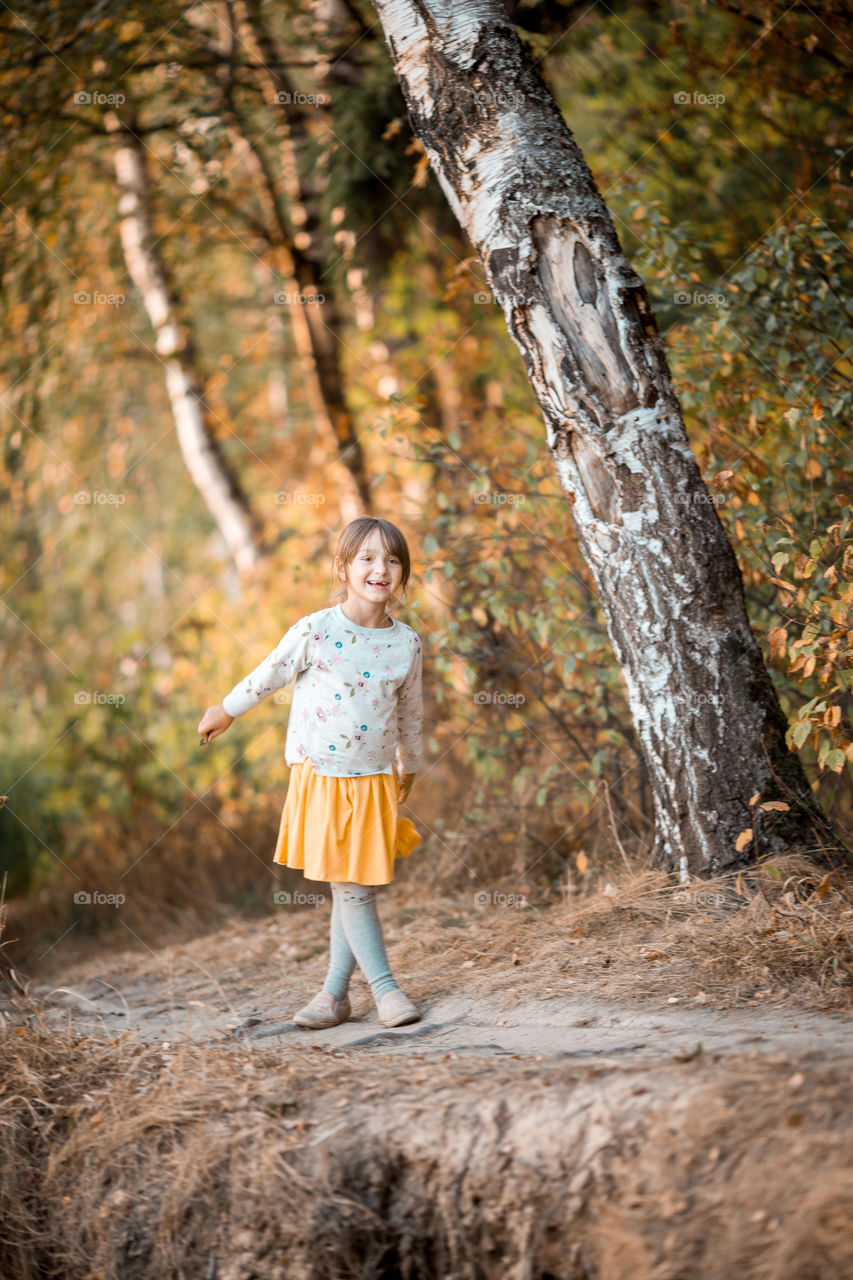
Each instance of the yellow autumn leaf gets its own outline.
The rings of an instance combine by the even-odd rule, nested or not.
[[[760,804],[760,809],[766,811],[787,811],[791,808],[786,802],[776,801],[771,801]]]
[[[753,839],[754,832],[752,827],[741,832],[737,838],[735,847],[737,852],[742,852]]]
[[[584,851],[579,851],[575,859],[578,871],[582,874],[585,874],[588,869],[588,858]]]
[[[785,657],[788,634],[786,628],[781,626],[774,626],[768,633],[768,640],[771,647],[772,656],[777,657]]]
[[[756,804],[760,798],[760,793],[755,792],[748,802],[750,807]]]
[[[823,419],[825,411],[819,398],[814,404],[811,411],[811,415],[814,419],[819,420]]]
[[[814,896],[821,900],[826,894],[830,886],[830,883],[833,872],[829,871],[823,878],[815,890]]]

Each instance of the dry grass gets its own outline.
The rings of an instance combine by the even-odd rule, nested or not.
[[[6,1280],[158,1280],[180,1276],[230,1280],[330,1280],[337,1278],[531,1280],[535,1277],[652,1280],[807,1280],[852,1274],[853,1244],[849,1224],[853,1201],[853,1126],[845,1064],[771,1058],[661,1064],[639,1071],[521,1062],[425,1061],[358,1057],[293,1045],[278,1053],[240,1044],[214,1051],[187,1044],[173,1051],[51,1032],[22,1004],[0,1043],[0,1185],[4,1222],[0,1240],[0,1272]]]
[[[665,1060],[648,1069],[546,1062],[362,1055],[290,1043],[265,1051],[252,1043],[145,1045],[126,1037],[111,1041],[55,1029],[22,980],[7,1002],[0,1042],[0,1274],[4,1280],[158,1280],[180,1276],[228,1280],[397,1280],[532,1280],[536,1277],[612,1280],[816,1280],[853,1273],[853,1134],[847,1064],[809,1055]],[[430,864],[408,866],[381,906],[394,966],[416,998],[460,991],[501,994],[504,1001],[573,994],[638,1002],[663,995],[725,1007],[766,1001],[848,1010],[853,1002],[853,883],[846,872],[827,874],[793,854],[740,875],[683,887],[625,856],[550,895],[512,876],[489,884],[490,904],[475,902],[476,889],[443,898],[423,888]],[[169,978],[176,993],[201,971],[234,1003],[298,970],[307,995],[326,966],[327,908],[233,922],[193,941],[108,953],[110,973]],[[71,974],[50,954],[65,981],[104,971],[103,941]]]
[[[594,992],[603,999],[636,1000],[663,995],[730,1007],[754,1001],[792,1001],[823,1009],[853,1008],[853,874],[840,870],[828,873],[800,855],[778,856],[742,874],[678,886],[666,873],[652,871],[629,859],[613,864],[604,875],[587,876],[588,885],[575,882],[561,902],[530,896],[525,907],[499,904],[517,902],[531,886],[509,881],[490,889],[491,903],[478,910],[475,892],[445,901],[440,911],[416,906],[414,885],[394,891],[394,908],[412,919],[396,943],[396,961],[412,974],[426,976],[421,988],[473,986],[483,995],[496,991],[514,1001]]]
[[[592,995],[599,999],[639,1002],[664,998],[725,1008],[761,1003],[846,1011],[853,1008],[853,875],[842,871],[824,872],[799,855],[787,855],[735,876],[680,886],[664,873],[651,871],[626,858],[574,882],[569,893],[547,895],[518,880],[493,881],[488,905],[481,905],[476,889],[450,897],[424,885],[429,863],[407,870],[381,897],[380,909],[394,965],[415,999],[431,999],[438,993],[498,994],[509,1005],[534,998]],[[62,983],[104,973],[106,955],[111,982],[128,973],[180,985],[190,968],[209,977],[231,1000],[253,999],[292,983],[294,974],[307,997],[326,971],[329,901],[323,907],[231,921],[188,942],[180,936],[170,943],[148,927],[140,947],[119,922],[113,949],[106,938],[78,952],[70,969],[63,942],[30,974]],[[526,906],[501,905],[524,896]]]
[[[255,804],[231,831],[222,818],[201,804],[191,808],[164,833],[162,823],[143,812],[131,832],[109,847],[99,844],[86,849],[41,890],[8,903],[3,955],[7,964],[26,970],[61,965],[116,944],[125,945],[134,936],[178,943],[235,916],[235,910],[250,913],[269,912],[273,889],[288,886],[288,874],[272,867],[270,861],[281,808],[270,799],[266,804]],[[74,894],[82,893],[124,896],[120,911],[101,905],[79,905]],[[59,955],[52,954],[59,938],[63,940]]]

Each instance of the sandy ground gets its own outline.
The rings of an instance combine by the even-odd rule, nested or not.
[[[59,978],[30,985],[30,992],[56,1023],[112,1038],[125,1033],[146,1043],[225,1043],[243,1037],[266,1049],[311,1044],[368,1054],[380,1048],[384,1053],[595,1060],[617,1057],[624,1063],[647,1064],[657,1058],[766,1051],[795,1053],[816,1051],[827,1057],[853,1052],[853,1016],[805,1007],[782,992],[760,992],[761,997],[734,1009],[690,985],[663,983],[658,991],[633,990],[630,1000],[615,998],[590,955],[573,955],[569,970],[558,974],[562,989],[545,988],[533,999],[522,968],[536,966],[535,949],[525,962],[515,952],[497,972],[462,956],[479,953],[473,928],[460,921],[427,965],[412,962],[424,948],[422,930],[434,936],[434,920],[408,922],[404,930],[386,928],[390,959],[399,983],[418,1001],[422,1022],[391,1031],[381,1027],[367,985],[357,972],[350,987],[354,1014],[348,1022],[324,1032],[305,1031],[292,1023],[292,1015],[321,985],[326,965],[326,920],[307,912],[279,923],[235,925],[184,945],[93,955]]]

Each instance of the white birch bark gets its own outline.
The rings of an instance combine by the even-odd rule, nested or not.
[[[689,446],[661,339],[642,282],[627,262],[596,184],[546,85],[531,65],[500,0],[374,0],[413,124],[454,213],[478,252],[542,409],[551,452],[606,614],[611,639],[625,679],[654,794],[656,839],[651,861],[677,871],[681,879],[723,871],[766,852],[798,847],[818,852],[822,838],[833,843],[797,758],[784,744],[786,722],[748,621],[739,567]],[[789,810],[762,812],[748,803],[754,795],[788,803]],[[741,852],[734,848],[738,835],[751,828],[755,836]]]
[[[239,571],[250,574],[263,553],[258,526],[208,424],[193,360],[191,345],[181,330],[151,220],[149,183],[144,147],[138,138],[111,112],[106,125],[114,137],[114,165],[119,195],[120,236],[129,276],[139,291],[155,334],[155,348],[162,361],[179,446],[189,474],[209,510]]]

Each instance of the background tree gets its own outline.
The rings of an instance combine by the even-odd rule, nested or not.
[[[128,274],[139,291],[154,330],[156,351],[162,361],[177,435],[184,461],[240,571],[251,572],[262,552],[261,531],[239,482],[229,467],[208,424],[208,413],[195,364],[195,344],[180,320],[181,307],[165,275],[159,244],[152,225],[150,190],[145,145],[135,132],[133,120],[123,123],[113,111],[106,115],[106,124],[115,141],[115,163],[121,238]]]

